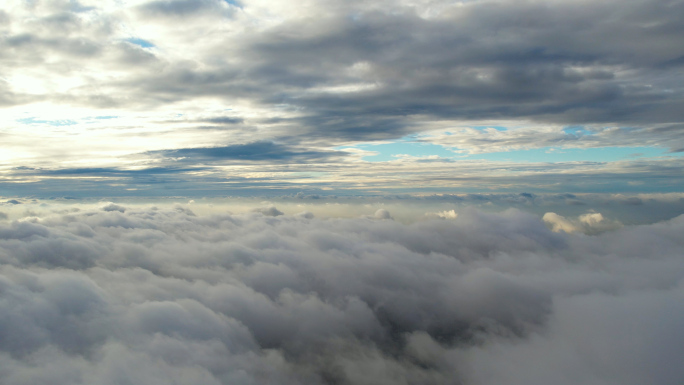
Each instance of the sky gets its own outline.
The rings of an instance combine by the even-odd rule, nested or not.
[[[666,0],[364,0],[3,0],[0,7],[0,383],[14,385],[680,385],[684,370],[684,99],[684,1]]]
[[[443,1],[435,0],[323,1],[274,1],[172,0],[142,1],[6,0],[0,10],[0,195],[9,197],[222,196],[287,195],[299,192],[342,195],[528,192],[533,193],[658,193],[683,192],[684,63],[684,4],[680,1]]]

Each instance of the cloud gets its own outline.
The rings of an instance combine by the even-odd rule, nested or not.
[[[303,150],[276,143],[264,141],[249,143],[219,147],[187,148],[158,151],[149,153],[153,155],[160,155],[169,158],[173,158],[188,159],[193,162],[204,161],[222,161],[229,160],[252,161],[287,161],[293,163],[303,163],[305,162],[325,160],[346,153],[339,151],[315,151]]]
[[[552,231],[557,232],[564,231],[562,232],[571,233],[579,231],[578,227],[570,221],[563,217],[553,212],[549,212],[544,215],[543,220],[547,223],[551,225]]]
[[[201,13],[222,12],[226,12],[230,10],[227,2],[219,0],[160,0],[156,1],[150,1],[138,6],[138,11],[145,17],[191,17]]]
[[[117,168],[73,168],[51,169],[34,169],[24,172],[24,174],[33,175],[78,175],[80,174],[89,175],[134,176],[157,175],[195,172],[205,170],[207,168],[199,167],[186,168],[170,167],[149,167],[151,168],[133,169],[134,170]]]
[[[377,219],[389,219],[391,220],[392,218],[389,212],[385,209],[379,209],[375,212],[374,217]]]
[[[613,220],[609,220],[600,213],[594,212],[586,213],[581,215],[576,219],[568,219],[565,217],[552,212],[546,212],[542,218],[545,223],[550,226],[552,231],[557,232],[562,231],[566,233],[570,233],[581,232],[587,234],[595,234],[606,231],[614,230],[624,226],[619,221]]]
[[[110,202],[110,203],[106,205],[101,208],[104,211],[110,212],[114,211],[125,212],[125,207]]]
[[[643,203],[642,199],[641,199],[637,197],[628,197],[630,198],[626,198],[623,203],[627,205],[642,205]]]
[[[230,125],[235,124],[239,124],[244,122],[244,119],[240,118],[224,116],[225,117],[219,117],[211,118],[203,120],[203,122],[218,124]]]
[[[452,209],[453,210],[445,210],[443,211],[426,213],[425,215],[430,218],[454,219],[458,217],[458,213],[456,211]]]
[[[305,8],[288,2],[268,7],[258,1],[234,6],[222,0],[163,0],[127,7],[105,3],[86,12],[64,7],[13,5],[8,14],[14,23],[3,44],[12,49],[18,64],[43,62],[46,49],[73,65],[79,64],[70,56],[93,57],[100,65],[121,49],[112,43],[121,41],[117,21],[139,26],[161,49],[153,55],[163,66],[129,67],[115,80],[94,73],[100,85],[112,91],[110,98],[125,105],[181,102],[189,97],[212,98],[233,104],[238,99],[268,111],[271,118],[284,105],[296,114],[282,113],[275,117],[292,123],[287,129],[291,135],[361,140],[396,137],[408,132],[422,131],[432,123],[447,120],[531,120],[542,123],[616,125],[644,130],[683,122],[678,108],[683,92],[677,74],[683,53],[679,47],[681,3],[640,0],[613,1],[597,4],[566,2],[527,2],[502,1],[495,5],[478,1],[464,3],[387,1],[378,4],[311,2]],[[70,99],[86,104],[97,103],[96,89],[75,87],[65,90]],[[49,20],[70,28],[70,34],[56,40],[45,25]],[[184,53],[181,59],[165,51],[166,45],[179,47]],[[42,23],[26,18],[29,8]],[[59,77],[61,69],[47,70],[50,77]],[[96,15],[101,23],[92,23],[85,14]],[[155,23],[155,32],[144,28],[143,23]],[[62,93],[44,94],[55,101]],[[180,35],[178,19],[184,22]]]
[[[471,192],[478,185],[481,191],[681,192],[681,158],[674,151],[683,147],[681,60],[682,4],[669,1],[633,0],[596,3],[563,1],[499,2],[392,1],[335,3],[327,1],[265,3],[261,0],[239,3],[215,0],[75,3],[62,1],[32,2],[9,0],[2,16],[0,50],[7,58],[0,87],[0,101],[8,117],[2,137],[6,158],[0,159],[8,177],[19,179],[9,193],[20,196],[48,190],[64,181],[55,175],[73,172],[71,180],[98,197],[107,189],[90,184],[105,179],[122,189],[155,190],[163,196],[171,186],[149,188],[152,183],[197,186],[201,191],[220,190],[225,179],[264,181],[236,164],[273,162],[280,166],[265,185],[250,186],[256,190],[298,183],[296,188],[383,191],[421,187],[425,193]],[[369,166],[358,153],[343,153],[337,149],[375,141],[395,141],[406,136],[456,151],[453,159],[399,158],[379,167]],[[466,161],[461,156],[529,149],[603,149],[634,147],[635,158],[614,158],[606,162],[589,162],[582,151],[573,152],[568,163],[550,153],[548,163]],[[497,172],[503,168],[517,171],[509,178]],[[31,174],[16,169],[18,165],[37,169]],[[308,173],[306,178],[289,178],[296,173]],[[413,176],[405,183],[396,173]],[[182,159],[183,167],[168,167]],[[39,185],[49,179],[54,185]]]
[[[304,212],[297,213],[296,216],[303,218],[309,219],[313,219],[315,216],[314,214],[308,211],[302,211]]]
[[[122,212],[85,209],[0,224],[0,359],[6,381],[18,384],[48,382],[59,384],[118,382],[154,383],[161,382],[222,384],[291,383],[330,384],[398,383],[469,384],[575,383],[580,382],[639,384],[647,379],[655,384],[673,384],[684,374],[675,360],[683,354],[681,332],[684,267],[681,258],[684,217],[650,225],[628,226],[591,236],[551,232],[538,217],[512,209],[495,215],[467,208],[450,220],[426,220],[407,224],[364,217],[319,219],[311,215],[231,215],[214,210],[211,215],[194,215],[182,209],[150,209],[134,204]],[[591,227],[606,220],[597,213],[589,213],[576,221]]]
[[[266,216],[270,216],[273,217],[283,215],[285,214],[279,210],[274,206],[268,206],[266,207],[256,208],[251,211],[253,212],[260,213]]]
[[[582,193],[622,192],[634,195],[641,193],[675,193],[684,188],[684,181],[680,177],[684,159],[648,159],[612,162],[560,162],[556,163],[461,160],[455,163],[383,162],[362,162],[349,151],[320,150],[295,146],[271,144],[250,144],[221,147],[187,148],[182,151],[164,150],[137,154],[128,158],[136,166],[93,168],[56,168],[52,164],[32,170],[12,170],[8,174],[24,183],[6,184],[6,194],[16,196],[35,195],[42,198],[54,196],[75,195],[86,197],[118,197],[142,194],[148,196],[185,196],[190,197],[240,195],[287,195],[306,190],[315,194],[354,195],[430,194],[532,191],[536,194],[565,192]],[[515,199],[527,202],[528,198],[520,196]],[[63,175],[79,176],[67,180]],[[506,173],[491,171],[506,168]],[[641,182],[648,177],[649,183]]]

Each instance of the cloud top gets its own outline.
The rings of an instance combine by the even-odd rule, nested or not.
[[[238,384],[276,383],[349,384],[382,383],[478,384],[577,383],[608,383],[637,384],[649,378],[653,384],[673,384],[683,374],[676,360],[683,354],[681,333],[684,266],[681,262],[683,217],[651,225],[629,226],[592,236],[552,232],[538,217],[515,210],[492,215],[468,208],[449,220],[433,219],[407,224],[373,217],[319,219],[311,215],[284,215],[274,207],[263,213],[195,215],[180,205],[177,209],[88,210],[0,223],[0,360],[4,378],[15,384],[41,383],[66,384],[116,382]],[[593,226],[606,220],[594,212],[575,222]]]

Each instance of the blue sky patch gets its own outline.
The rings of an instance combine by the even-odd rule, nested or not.
[[[156,47],[156,46],[148,41],[138,38],[127,38],[129,39],[125,39],[125,41],[139,46],[143,48],[152,48]]]
[[[403,138],[395,142],[385,143],[364,143],[352,146],[345,146],[334,148],[338,150],[342,150],[354,148],[363,150],[376,152],[378,154],[362,157],[363,160],[371,162],[384,162],[398,159],[402,155],[417,157],[437,156],[443,159],[460,160],[481,160],[519,162],[549,163],[582,161],[589,162],[606,162],[671,155],[666,148],[650,147],[611,147],[589,148],[573,148],[551,147],[527,149],[474,154],[457,153],[441,145],[416,141],[417,136]],[[584,135],[583,128],[577,128],[579,135]]]
[[[594,133],[593,132],[586,129],[585,127],[581,126],[568,126],[570,127],[564,127],[563,132],[569,135],[578,136],[593,135]]]
[[[471,159],[497,161],[526,162],[546,162],[550,163],[582,161],[595,162],[607,162],[640,158],[661,156],[667,154],[667,149],[652,147],[611,147],[589,148],[569,148],[548,147],[542,148],[508,151],[469,155],[464,159]]]
[[[452,158],[457,154],[442,146],[430,143],[412,141],[412,137],[395,142],[378,144],[366,143],[353,146],[344,146],[336,148],[336,150],[342,150],[352,148],[362,149],[363,150],[376,152],[379,154],[364,157],[361,159],[372,162],[380,162],[393,160],[397,159],[399,155],[408,155],[417,157],[432,156],[436,155],[445,158]]]
[[[68,119],[58,120],[41,120],[34,117],[19,119],[17,121],[24,124],[46,124],[52,126],[65,126],[74,125],[78,123],[73,120]]]
[[[507,131],[508,129],[508,128],[501,126],[471,126],[469,127],[474,129],[481,130],[485,130],[489,128],[492,128],[498,131]]]
[[[228,4],[236,7],[242,9],[242,4],[239,2],[235,0],[223,0],[224,2]]]

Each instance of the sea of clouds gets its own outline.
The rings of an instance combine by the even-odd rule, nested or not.
[[[188,206],[149,207],[109,204],[21,218],[0,217],[0,377],[5,384],[458,384],[621,384],[679,384],[684,375],[684,236],[684,216],[652,224],[625,226],[593,212],[571,219],[550,212],[542,216],[511,209],[493,214],[471,208],[436,212],[410,224],[395,220],[385,208],[369,215],[346,218],[319,217],[309,212],[286,214],[272,206],[238,214],[220,213],[195,215]]]

